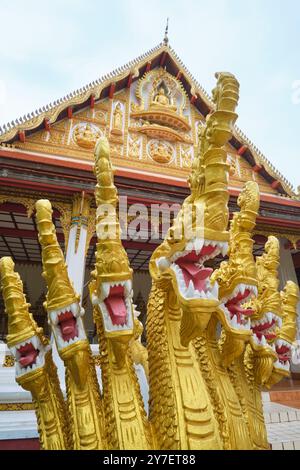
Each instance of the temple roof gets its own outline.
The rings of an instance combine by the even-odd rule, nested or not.
[[[0,146],[12,145],[17,139],[22,140],[25,135],[29,135],[67,117],[70,109],[77,111],[87,106],[92,100],[96,101],[109,97],[114,93],[130,86],[132,82],[143,76],[145,72],[160,66],[165,68],[168,72],[179,79],[193,105],[205,116],[213,109],[214,105],[210,97],[189,71],[168,43],[165,41],[154,48],[125,65],[79,89],[74,91],[62,98],[18,119],[0,127]],[[264,179],[281,195],[294,198],[298,198],[291,185],[287,180],[246,136],[236,125],[230,143],[237,151],[239,155],[247,161],[251,167],[255,168]]]

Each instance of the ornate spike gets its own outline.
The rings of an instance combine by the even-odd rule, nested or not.
[[[23,292],[23,285],[19,275],[14,270],[14,263],[11,257],[3,257],[0,261],[0,273],[3,297],[5,304],[5,310],[8,315],[8,329],[9,333],[7,337],[7,341],[10,348],[15,345],[28,339],[37,333],[37,327],[32,317],[29,313],[30,304],[26,303],[26,298]]]
[[[52,208],[49,200],[40,200],[36,202],[36,220],[39,233],[38,238],[42,249],[43,275],[47,282],[48,290],[46,305],[47,311],[52,311],[69,305],[78,301],[78,297],[75,292],[73,287],[70,282],[68,275],[63,253],[58,243],[52,218]]]

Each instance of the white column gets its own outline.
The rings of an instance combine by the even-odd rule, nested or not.
[[[71,226],[66,256],[66,261],[68,270],[69,278],[73,283],[76,293],[80,295],[82,300],[85,271],[85,254],[86,250],[87,230],[87,225],[82,225],[78,228],[77,224]],[[78,245],[76,251],[76,239],[78,230],[80,230]]]
[[[84,194],[74,196],[71,226],[69,234],[68,243],[66,253],[66,263],[69,277],[77,294],[79,294],[82,302],[85,271],[85,266],[86,250],[88,218],[90,203],[90,198],[88,197],[84,198]],[[54,339],[52,334],[52,351],[53,359],[58,369],[59,378],[62,390],[65,392],[65,367],[58,353]]]
[[[280,284],[280,288],[283,289],[287,281],[290,280],[298,284],[297,276],[296,273],[292,257],[290,250],[285,248],[285,244],[287,243],[285,239],[280,239],[280,265],[279,272]]]
[[[290,250],[285,248],[286,240],[284,239],[280,239],[280,263],[279,272],[280,284],[280,288],[283,289],[287,281],[290,280],[294,282],[298,285],[298,281],[292,257]],[[297,339],[300,340],[300,302],[298,302],[297,311],[298,314],[297,319],[297,326],[298,324],[297,333]],[[293,372],[300,373],[300,365],[293,364],[291,368]]]
[[[90,205],[90,197],[84,197],[84,193],[81,195],[76,195],[74,198],[71,225],[66,253],[66,261],[68,269],[69,278],[73,283],[75,291],[80,295],[82,300],[85,271],[86,247],[89,209]]]

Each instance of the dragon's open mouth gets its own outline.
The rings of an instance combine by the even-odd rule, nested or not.
[[[251,328],[253,332],[253,338],[255,342],[258,346],[265,346],[267,343],[267,341],[273,341],[276,337],[276,328],[278,327],[280,328],[282,324],[281,318],[271,312],[269,312],[263,315],[262,319],[256,321],[252,321]]]
[[[278,358],[278,359],[274,365],[277,368],[283,369],[285,371],[289,371],[290,367],[291,351],[291,345],[287,341],[280,339],[278,339],[275,343],[275,348]]]
[[[99,299],[94,299],[93,302],[98,303],[103,317],[105,330],[108,332],[121,330],[125,331],[133,328],[132,299],[132,284],[130,280],[125,281],[105,282],[101,283],[101,293]]]
[[[253,297],[257,296],[257,290],[256,286],[239,283],[235,288],[231,295],[221,300],[222,304],[220,306],[224,313],[228,322],[233,329],[246,330],[250,330],[251,326],[250,318],[253,313],[252,309],[243,305]]]
[[[10,348],[16,360],[16,377],[18,378],[28,373],[38,369],[45,365],[45,359],[44,357],[46,353],[50,348],[50,346],[43,346],[37,336],[34,336],[29,339],[16,345],[16,346]]]
[[[195,239],[188,243],[185,250],[180,252],[176,252],[170,259],[171,267],[175,274],[179,291],[183,298],[188,299],[213,299],[218,300],[218,286],[216,282],[212,287],[210,281],[210,277],[214,269],[203,266],[207,260],[212,259],[220,253],[226,254],[229,244],[207,240]]]
[[[78,303],[73,303],[59,310],[51,311],[49,315],[52,325],[54,329],[54,333],[56,337],[58,349],[60,350],[80,340],[85,340],[86,336],[82,321],[82,317],[85,311],[80,307]]]

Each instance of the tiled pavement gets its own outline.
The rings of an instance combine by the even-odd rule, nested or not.
[[[290,407],[276,403],[270,401],[269,394],[267,393],[263,393],[265,421],[266,423],[269,441],[273,450],[300,450],[300,410],[295,408]]]

